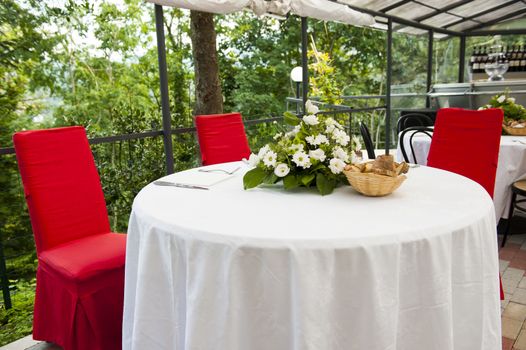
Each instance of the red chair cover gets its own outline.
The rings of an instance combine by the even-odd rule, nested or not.
[[[208,165],[241,160],[250,156],[251,151],[247,140],[241,115],[240,113],[227,113],[229,114],[201,115],[195,117],[195,121],[201,153],[202,165]]]
[[[14,135],[13,139],[36,244],[38,259],[37,282],[34,311],[33,338],[58,344],[66,350],[121,349],[121,337],[124,284],[124,270],[126,235],[111,232],[104,198],[98,174],[85,132],[82,127],[61,128],[21,132]]]
[[[503,119],[503,111],[499,109],[490,109],[477,111],[454,108],[445,108],[438,111],[427,163],[430,166],[450,171],[467,177],[477,182],[493,197]],[[500,298],[504,301],[504,294],[501,280],[500,283]]]
[[[454,108],[446,108],[438,110],[434,131],[427,162],[428,166],[444,169],[467,177],[477,182],[484,187],[491,197],[493,196],[503,118],[503,111],[499,109],[490,109],[477,111]]]

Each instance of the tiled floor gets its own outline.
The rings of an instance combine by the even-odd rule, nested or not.
[[[505,300],[501,302],[502,322],[503,350],[526,350],[526,278],[525,274],[526,270],[526,234],[515,235],[511,235],[504,248],[500,249],[499,253],[500,263],[500,268],[505,296]]]
[[[518,217],[514,223],[512,230],[513,235],[510,236],[505,247],[499,250],[500,268],[505,296],[505,300],[501,301],[502,321],[503,350],[526,350],[526,249],[526,234],[519,234],[515,231],[526,232],[526,217]],[[10,344],[0,347],[0,350],[61,350],[61,348],[53,344],[47,343],[41,343],[34,341],[28,336]]]

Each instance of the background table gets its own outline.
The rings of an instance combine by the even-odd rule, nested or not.
[[[501,138],[499,154],[493,200],[495,208],[495,212],[496,218],[507,218],[508,216],[511,198],[511,191],[510,186],[513,182],[526,177],[526,137],[516,136],[502,136]],[[427,136],[423,134],[416,134],[413,140],[413,144],[415,151],[416,159],[419,164],[427,165],[427,157],[430,149],[431,139]],[[409,131],[406,135],[405,148],[409,158],[414,163],[408,141],[410,135]],[[397,148],[397,157],[398,161],[403,161],[399,140]],[[473,140],[473,142],[484,142],[484,140]],[[460,148],[458,152],[464,152]]]
[[[284,191],[277,186],[243,191],[242,170],[207,191],[147,185],[135,198],[128,233],[123,340],[123,349],[184,349],[267,350],[314,349],[376,350],[397,349],[411,350],[434,349],[446,350],[501,349],[497,245],[492,201],[482,187],[463,177],[436,169],[422,167],[411,170],[405,183],[391,196],[380,198],[363,197],[347,186],[340,187],[330,196],[320,196],[313,190]]]

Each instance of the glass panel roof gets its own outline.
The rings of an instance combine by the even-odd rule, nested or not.
[[[458,21],[461,18],[457,16],[451,15],[447,13],[442,13],[425,20],[422,23],[433,26],[439,27],[443,27],[448,24],[451,23]]]
[[[474,0],[469,3],[450,10],[449,12],[453,14],[465,17],[470,17],[479,13],[495,7],[506,2],[499,0]]]
[[[429,7],[424,6],[411,2],[404,5],[395,8],[387,12],[387,14],[409,19],[414,19],[428,14],[437,11]]]
[[[433,7],[437,9],[440,9],[452,4],[459,2],[461,0],[422,0],[421,3],[424,3],[429,6]]]
[[[336,0],[336,1],[354,6],[357,9],[361,8],[381,12],[387,10],[385,13],[392,16],[414,21],[423,18],[420,23],[434,27],[442,28],[454,31],[464,31],[472,29],[482,29],[489,27],[494,24],[508,20],[514,12],[518,14],[512,18],[522,18],[526,19],[526,0],[473,0],[466,2],[466,0]],[[414,30],[417,29],[405,26],[397,26],[394,30],[410,33],[426,33],[428,30]],[[507,15],[511,15],[507,18],[500,18]],[[486,21],[491,23],[489,25],[485,25]],[[497,20],[500,22],[492,23]]]
[[[345,0],[339,2],[346,3],[356,6],[373,10],[378,11],[394,4],[398,3],[401,0]]]
[[[480,23],[468,20],[454,25],[450,27],[448,27],[448,29],[456,31],[462,31],[464,30],[478,25]]]
[[[514,12],[520,10],[522,10],[526,8],[526,3],[520,2],[517,3],[503,8],[475,18],[473,19],[478,20],[484,22],[490,21],[492,20]]]

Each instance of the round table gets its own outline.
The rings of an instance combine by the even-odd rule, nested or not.
[[[496,228],[492,201],[482,187],[469,179],[441,170],[425,167],[413,168],[400,188],[390,196],[375,198],[361,196],[348,186],[341,186],[331,195],[321,196],[313,190],[304,189],[288,192],[276,185],[243,191],[242,178],[246,168],[243,164],[243,169],[207,190],[147,185],[135,198],[128,231],[123,332],[123,349],[213,349],[238,350],[343,349],[347,350],[500,349],[501,335]],[[162,179],[176,182],[178,173]]]

